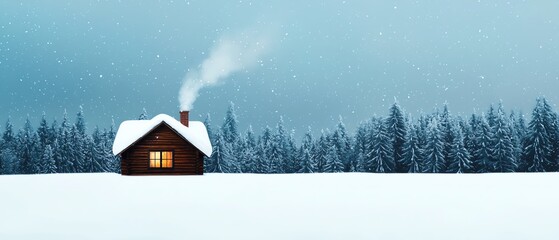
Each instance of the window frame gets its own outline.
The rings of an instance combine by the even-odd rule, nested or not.
[[[148,158],[148,169],[155,170],[170,170],[174,169],[175,165],[174,163],[175,161],[175,151],[173,150],[148,150],[148,154],[147,152]],[[166,167],[168,168],[163,167],[163,157],[162,159],[163,152],[171,152],[171,167]],[[159,153],[159,161],[160,167],[151,167],[151,154],[152,152],[156,152]]]

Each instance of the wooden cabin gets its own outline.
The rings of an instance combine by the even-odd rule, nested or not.
[[[188,111],[184,111],[180,113],[180,122],[170,116],[163,114],[157,116],[150,120],[138,120],[126,121],[121,124],[117,133],[113,147],[113,154],[121,156],[121,171],[122,175],[202,175],[204,171],[203,168],[204,163],[203,158],[212,154],[212,148],[206,128],[202,122],[193,121],[189,121]]]

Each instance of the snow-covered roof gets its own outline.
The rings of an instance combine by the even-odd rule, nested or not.
[[[207,156],[212,155],[212,148],[205,125],[201,122],[197,121],[189,121],[189,127],[185,126],[174,118],[165,114],[160,114],[149,120],[134,120],[124,121],[120,126],[115,138],[113,146],[113,154],[118,155],[142,138],[162,123],[164,122],[175,131],[183,138]]]

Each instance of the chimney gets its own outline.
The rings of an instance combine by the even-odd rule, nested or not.
[[[180,121],[184,126],[189,127],[189,111],[181,111],[180,114]]]

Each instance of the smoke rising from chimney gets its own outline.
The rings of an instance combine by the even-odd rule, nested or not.
[[[233,73],[249,68],[257,63],[258,59],[266,52],[268,43],[267,38],[251,36],[251,34],[244,33],[232,38],[223,38],[217,41],[210,52],[209,57],[202,62],[197,69],[189,71],[186,75],[182,86],[179,93],[179,99],[182,112],[192,110],[193,104],[199,95],[199,91],[203,88],[217,85]]]

